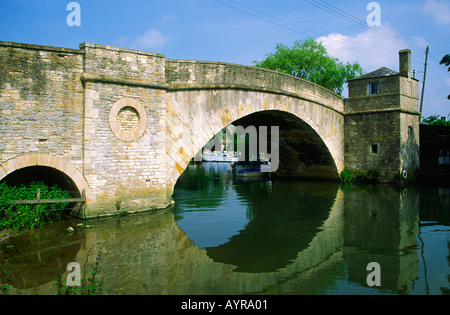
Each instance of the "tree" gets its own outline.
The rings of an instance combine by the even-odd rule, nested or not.
[[[430,116],[422,119],[422,123],[428,125],[448,126],[450,126],[450,121],[448,121],[441,119],[441,116],[437,115],[432,115]]]
[[[450,72],[450,54],[446,54],[448,55],[445,55],[442,59],[440,63],[442,65],[444,65],[448,67],[448,71]],[[450,94],[448,97],[449,101],[450,99]]]
[[[331,90],[338,94],[342,94],[344,84],[349,80],[363,74],[363,69],[357,62],[344,64],[336,58],[329,56],[325,47],[311,38],[308,38],[303,41],[297,40],[291,49],[283,44],[277,44],[276,52],[267,54],[265,59],[259,62],[255,60],[254,64],[257,67],[269,69],[293,75],[308,80]]]

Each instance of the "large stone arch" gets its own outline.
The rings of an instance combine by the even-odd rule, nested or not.
[[[169,176],[168,181],[168,190],[174,186],[178,178],[198,151],[219,131],[230,124],[250,114],[266,111],[280,111],[290,113],[306,123],[317,133],[329,151],[338,172],[342,171],[344,166],[343,129],[343,115],[334,109],[306,100],[290,96],[264,92],[227,89],[220,90],[203,90],[181,91],[171,93],[167,99],[167,126],[167,152]]]
[[[0,181],[13,172],[27,167],[40,166],[53,168],[63,173],[71,179],[81,193],[84,189],[87,203],[94,202],[96,201],[92,194],[88,183],[80,171],[69,162],[56,156],[41,154],[25,154],[27,155],[22,155],[15,158],[11,159],[0,165]]]
[[[198,151],[219,131],[233,122],[253,113],[274,110],[291,113],[309,125],[318,135],[329,150],[338,172],[344,169],[344,98],[320,86],[308,81],[274,71],[247,66],[216,62],[183,60],[166,60],[166,80],[169,84],[166,97],[166,132],[167,170],[167,192],[171,192],[178,178]]]

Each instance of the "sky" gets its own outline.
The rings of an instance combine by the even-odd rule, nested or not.
[[[423,116],[427,117],[434,114],[450,116],[450,74],[445,66],[439,64],[443,56],[450,53],[450,0],[344,0],[340,1],[322,0],[175,0],[155,1],[149,0],[106,1],[88,0],[0,0],[0,41],[5,41],[72,48],[77,48],[84,42],[116,46],[165,54],[168,59],[183,59],[219,61],[253,66],[253,61],[261,61],[269,53],[274,52],[278,42],[291,47],[296,40],[302,40],[309,37],[322,42],[330,55],[344,62],[359,62],[366,73],[385,67],[398,71],[398,50],[412,49],[412,67],[420,81],[420,96],[424,75],[426,46],[430,47],[424,97]],[[71,2],[79,5],[75,9]]]

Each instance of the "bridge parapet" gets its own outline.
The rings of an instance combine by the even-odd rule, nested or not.
[[[84,76],[85,80],[110,83],[116,83],[126,85],[154,86],[159,85],[164,86],[165,82],[165,55],[143,51],[89,43],[84,43],[79,46],[84,51],[85,59]]]
[[[169,90],[207,90],[230,89],[256,91],[283,95],[310,101],[329,108],[343,114],[344,108],[343,97],[342,97],[323,87],[306,80],[294,77],[290,75],[270,70],[248,66],[229,63],[205,61],[183,60],[172,60],[168,59],[166,62],[166,80],[169,85]]]

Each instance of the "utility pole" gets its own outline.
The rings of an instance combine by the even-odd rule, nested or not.
[[[425,88],[425,84],[427,71],[428,59],[429,50],[429,46],[427,46],[426,53],[425,66],[424,75],[422,91],[421,101],[420,108],[420,115],[419,122],[421,121],[423,109],[424,96]]]

